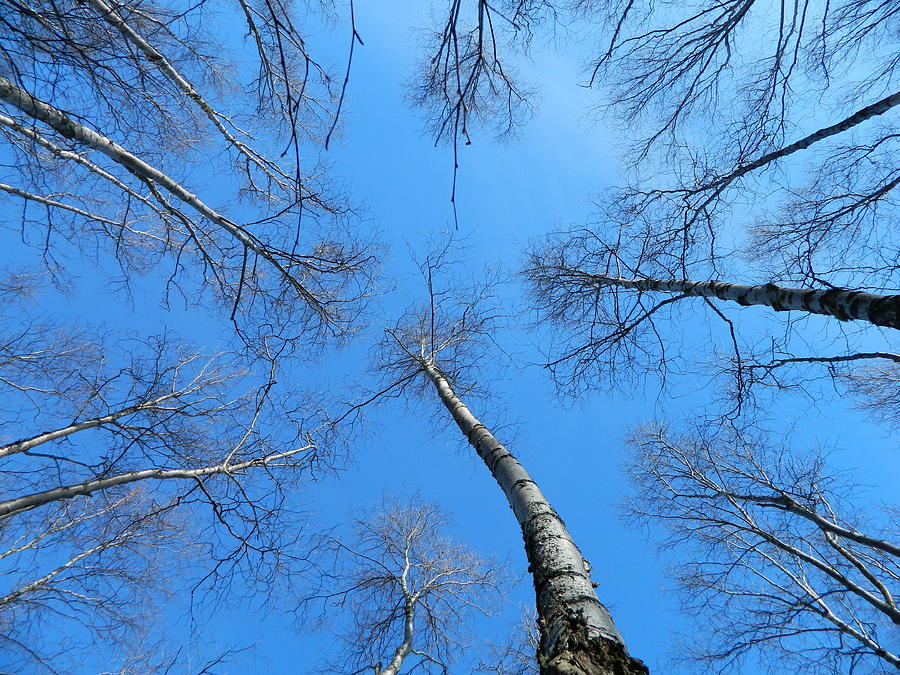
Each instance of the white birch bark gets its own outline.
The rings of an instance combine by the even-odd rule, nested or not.
[[[74,423],[70,425],[38,434],[31,437],[0,446],[0,459],[18,453],[27,451],[42,444],[64,438],[80,431],[110,424],[123,417],[147,410],[161,409],[158,407],[167,400],[177,396],[182,392],[170,394],[123,408],[109,414]]]
[[[310,450],[315,446],[310,445],[284,452],[235,463],[223,462],[213,465],[190,469],[167,469],[156,468],[126,472],[118,475],[86,481],[78,484],[63,486],[0,502],[0,519],[55,501],[88,495],[98,491],[142,480],[170,480],[197,479],[207,476],[219,474],[233,474],[251,468],[268,466],[302,452]]]
[[[712,298],[735,302],[742,305],[759,305],[768,306],[778,311],[802,311],[835,317],[841,320],[864,320],[876,325],[900,329],[900,295],[882,295],[840,289],[824,290],[814,290],[783,287],[771,284],[753,286],[716,281],[632,279],[589,274],[590,279],[599,286],[613,286],[651,292],[657,291]]]
[[[397,675],[406,657],[411,653],[412,649],[414,622],[414,607],[407,603],[404,613],[404,637],[402,642],[397,648],[389,664],[383,669],[376,672],[376,675]]]
[[[279,255],[261,242],[249,232],[209,206],[180,183],[135,155],[109,138],[73,119],[57,108],[37,98],[0,74],[0,99],[15,107],[30,117],[47,125],[66,138],[73,139],[113,160],[144,182],[158,185],[210,222],[215,224],[247,249],[251,250],[272,265],[315,311],[322,315],[323,309],[316,295],[301,284],[289,268],[290,260],[280,261]]]
[[[623,640],[610,615],[598,599],[590,578],[588,566],[561,519],[526,470],[471,412],[457,396],[443,373],[431,363],[423,362],[423,368],[435,387],[440,398],[469,442],[483,460],[503,491],[520,525],[535,586],[540,636],[538,662],[543,674],[637,675],[649,672],[644,664],[628,655]]]

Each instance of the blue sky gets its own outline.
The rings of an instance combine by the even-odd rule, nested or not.
[[[496,420],[508,424],[496,433],[532,472],[593,564],[600,598],[609,606],[633,653],[648,662],[654,672],[674,672],[666,665],[674,630],[689,628],[667,588],[663,560],[645,533],[633,530],[620,519],[617,503],[628,490],[619,471],[629,427],[660,416],[688,418],[709,392],[676,390],[661,401],[654,383],[626,392],[592,394],[575,401],[558,399],[542,368],[533,331],[523,330],[524,315],[502,333],[501,343],[514,359],[495,368],[484,363],[492,397],[471,407],[490,427]],[[502,264],[512,285],[504,291],[513,303],[520,299],[515,275],[527,243],[548,231],[585,223],[595,213],[591,198],[625,177],[616,155],[624,140],[615,125],[591,120],[602,94],[576,85],[584,80],[580,53],[569,46],[540,45],[523,70],[536,82],[539,100],[536,116],[514,140],[497,145],[486,130],[475,134],[473,145],[462,148],[458,190],[459,234],[466,238],[472,267]],[[422,120],[409,106],[405,90],[418,58],[413,28],[424,24],[424,11],[410,11],[407,2],[358,5],[356,22],[365,42],[354,61],[342,135],[328,155],[354,198],[367,207],[365,214],[391,245],[386,268],[398,287],[379,307],[387,324],[407,302],[419,277],[406,252],[453,229],[449,199],[452,161],[449,149],[435,146],[422,132]],[[378,502],[383,491],[415,492],[451,511],[458,535],[481,551],[500,557],[524,575],[524,559],[516,524],[498,488],[450,424],[439,425],[404,411],[404,403],[395,400],[373,415],[376,428],[336,484],[328,481],[312,486],[305,495],[324,521]],[[868,427],[845,405],[811,411],[801,399],[784,403],[781,411],[795,427],[798,443],[824,441],[856,449],[851,453],[835,452],[837,464],[848,468],[863,464],[862,481],[890,486],[878,473],[888,466],[898,478],[896,463],[879,430]],[[276,672],[304,657],[310,669],[321,646],[316,637],[304,636],[306,647],[266,648],[266,642],[285,644],[276,638],[258,644]],[[505,616],[480,624],[479,630],[499,637],[515,622],[519,606],[533,602],[527,578],[517,588]],[[362,366],[362,356],[353,348],[341,356]],[[465,500],[456,499],[459,484],[465,484]],[[886,459],[869,463],[867,454]]]
[[[587,394],[576,401],[560,400],[540,364],[544,332],[526,328],[528,314],[516,314],[497,338],[510,360],[486,353],[482,381],[489,385],[490,399],[471,403],[474,411],[525,464],[564,519],[593,569],[600,599],[610,608],[632,654],[647,661],[653,672],[676,672],[665,666],[673,631],[690,627],[667,588],[663,560],[646,534],[623,523],[616,505],[628,489],[619,470],[629,429],[638,423],[662,417],[687,418],[711,395],[701,384],[660,395],[654,381],[625,392]],[[387,246],[384,273],[394,287],[373,304],[369,329],[355,344],[323,354],[320,364],[298,364],[295,370],[313,390],[341,387],[352,398],[355,385],[369,385],[367,343],[417,295],[418,273],[408,254],[455,231],[450,202],[452,157],[448,147],[435,147],[405,95],[418,55],[414,27],[427,24],[427,12],[403,0],[380,0],[376,3],[357,3],[357,26],[366,44],[356,50],[340,134],[326,155],[335,180],[359,206],[365,228],[377,230]],[[521,307],[521,292],[515,276],[527,244],[544,233],[586,223],[595,211],[590,198],[625,178],[617,153],[624,139],[614,125],[591,120],[602,93],[576,85],[584,80],[579,54],[572,45],[540,45],[523,68],[539,90],[536,116],[514,140],[496,144],[488,131],[475,131],[473,145],[462,148],[458,188],[459,235],[467,241],[467,268],[500,267],[510,282],[501,292],[507,307]],[[395,399],[371,413],[371,428],[363,441],[351,443],[346,470],[304,486],[296,497],[312,515],[312,527],[325,529],[380,502],[384,493],[416,493],[450,511],[456,535],[480,551],[506,561],[522,580],[509,595],[509,608],[502,616],[479,622],[474,632],[501,642],[518,617],[519,607],[533,601],[516,522],[495,483],[449,423],[436,423],[416,407]],[[204,633],[214,643],[255,646],[252,652],[237,658],[233,672],[312,673],[329,644],[329,631],[310,632],[274,609],[265,618],[250,603],[219,611]],[[810,405],[790,398],[777,413],[794,427],[798,443],[828,442],[836,445],[835,463],[842,468],[860,467],[861,481],[886,486],[900,481],[894,449],[882,430],[870,427],[847,403]],[[109,303],[88,302],[104,284],[86,272],[67,311],[111,324],[125,322],[133,328],[176,327],[198,342],[216,341],[227,331],[214,317],[158,308],[151,294],[128,303],[117,297]],[[349,36],[347,23],[341,22],[312,37],[339,65]],[[197,187],[215,187],[216,176],[195,175]],[[182,617],[185,607],[178,599],[168,610],[173,617]],[[466,672],[471,653],[453,672]]]

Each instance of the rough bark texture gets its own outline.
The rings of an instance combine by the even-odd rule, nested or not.
[[[629,279],[591,275],[595,283],[604,286],[611,285],[645,291],[659,291],[714,298],[736,302],[742,305],[762,305],[771,307],[777,311],[797,310],[830,316],[843,320],[864,320],[876,325],[900,329],[900,295],[885,296],[862,292],[838,289],[818,290],[788,288],[770,284],[751,286],[715,281],[698,282],[686,280]]]
[[[538,663],[544,675],[637,675],[649,673],[647,667],[639,660],[628,656],[623,640],[606,608],[599,602],[590,578],[589,567],[568,532],[564,523],[524,468],[469,410],[456,395],[443,373],[431,364],[425,364],[425,370],[460,429],[485,463],[503,491],[520,525],[535,589],[540,636]]]

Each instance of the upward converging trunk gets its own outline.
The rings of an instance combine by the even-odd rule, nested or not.
[[[414,620],[415,611],[414,602],[408,600],[404,612],[404,634],[402,643],[397,647],[391,660],[385,668],[379,669],[380,665],[375,667],[375,675],[397,675],[401,668],[406,657],[412,652],[413,646]]]
[[[790,288],[769,284],[752,286],[715,281],[709,281],[634,279],[588,274],[591,280],[599,286],[615,286],[644,291],[660,291],[732,301],[742,305],[762,305],[771,307],[777,311],[798,310],[836,317],[841,320],[864,320],[876,325],[900,329],[900,295],[879,295],[863,292],[839,289],[817,290]]]
[[[469,442],[483,460],[502,489],[520,525],[535,586],[540,637],[538,661],[542,675],[636,675],[649,673],[647,667],[639,660],[628,656],[623,640],[607,610],[599,601],[590,578],[588,566],[560,518],[525,469],[470,411],[456,395],[443,373],[427,362],[424,367],[444,404]]]

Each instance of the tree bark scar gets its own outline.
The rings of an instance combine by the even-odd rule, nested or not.
[[[490,459],[484,458],[492,474],[496,474],[496,468],[503,459],[508,459],[518,465],[518,460],[501,444],[497,443],[496,447],[492,449]]]
[[[751,287],[746,290],[742,292],[739,292],[735,299],[738,304],[742,306],[748,306],[752,304],[749,299],[749,294],[753,291],[755,287]],[[729,299],[727,296],[722,299]]]
[[[858,292],[849,292],[849,296],[847,302],[847,311],[851,318],[863,318],[869,315],[870,313],[865,306],[865,294]]]
[[[547,585],[560,578],[567,577],[586,579],[586,575],[574,569],[558,569],[549,571],[544,574],[535,574],[534,586],[537,593],[543,593],[546,589]],[[602,606],[597,598],[586,595],[574,596],[567,599],[570,602],[579,600]]]
[[[768,283],[764,285],[753,287],[750,292],[754,290],[761,292],[765,300],[775,311],[786,311],[789,307],[783,289],[773,283]]]
[[[516,490],[527,484],[530,484],[537,488],[537,484],[533,479],[529,477],[516,480],[513,484],[513,488]],[[556,517],[562,522],[561,518],[557,515]],[[511,452],[508,456],[512,457]]]
[[[729,284],[717,281],[710,281],[710,287],[714,296],[725,301],[729,299]],[[746,304],[746,293],[738,297],[739,304]]]

